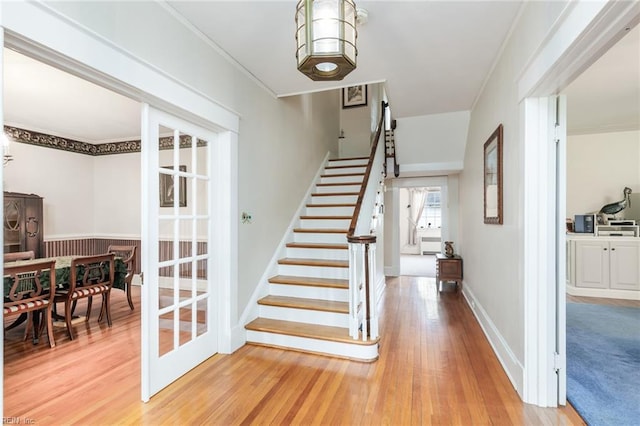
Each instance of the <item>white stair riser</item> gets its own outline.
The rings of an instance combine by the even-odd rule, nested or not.
[[[378,344],[366,345],[361,345],[327,341],[279,334],[247,330],[247,341],[272,346],[286,347],[293,348],[304,351],[321,353],[326,354],[332,354],[337,356],[366,361],[375,361],[378,357]]]
[[[352,166],[354,167],[338,168],[325,168],[322,174],[325,175],[343,174],[360,173],[365,173],[366,171],[366,166]]]
[[[330,260],[348,260],[348,250],[336,249],[325,249],[293,248],[286,248],[286,257],[291,258],[319,259]]]
[[[286,265],[278,264],[278,274],[288,276],[311,277],[337,279],[348,279],[348,268],[322,267],[291,265]]]
[[[354,211],[354,207],[349,206],[341,207],[308,207],[308,205],[305,209],[305,215],[312,216],[333,216],[337,215],[342,216],[352,216]]]
[[[348,328],[349,324],[348,318],[348,314],[342,313],[329,312],[295,308],[264,305],[259,305],[259,314],[260,318],[264,318],[298,322],[305,323]]]
[[[311,196],[311,204],[356,204],[358,196],[356,195],[335,195],[331,196]]]
[[[321,183],[348,183],[357,182],[362,183],[363,179],[363,175],[359,175],[357,176],[323,176],[320,180]]]
[[[343,244],[347,242],[346,233],[316,233],[294,232],[294,242],[319,243],[328,243]]]
[[[315,192],[320,193],[324,193],[347,192],[359,192],[362,185],[359,184],[355,185],[344,185],[334,186],[335,185],[328,186],[316,186]]]
[[[348,302],[348,289],[307,286],[270,283],[269,286],[269,294],[276,296],[284,296],[304,298],[326,300]]]
[[[300,227],[307,229],[348,229],[351,223],[351,219],[300,219]]]
[[[326,166],[337,166],[352,165],[356,165],[367,166],[369,158],[361,157],[363,158],[341,158],[331,159],[327,162]]]

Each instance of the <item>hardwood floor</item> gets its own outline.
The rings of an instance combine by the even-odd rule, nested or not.
[[[140,402],[140,344],[139,287],[133,287],[136,310],[130,312],[123,292],[114,292],[112,299],[113,327],[97,326],[97,306],[89,327],[77,326],[77,340],[69,341],[64,328],[56,329],[57,346],[51,350],[44,340],[39,345],[23,342],[20,328],[7,332],[5,340],[5,386],[4,415],[32,420],[40,425],[79,424],[87,425],[166,424],[346,424],[350,425],[367,424],[418,425],[422,424],[497,425],[556,425],[585,424],[571,407],[557,409],[533,407],[522,403],[499,364],[473,315],[462,298],[454,292],[437,293],[434,278],[401,277],[389,280],[382,307],[380,359],[373,363],[362,363],[270,348],[246,345],[233,354],[214,356],[144,404]]]

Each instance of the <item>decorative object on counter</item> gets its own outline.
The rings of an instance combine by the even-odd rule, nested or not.
[[[448,257],[453,257],[454,255],[453,242],[451,241],[445,241],[444,254]]]
[[[624,210],[627,206],[631,206],[630,196],[632,192],[631,188],[625,187],[623,191],[623,200],[613,203],[608,204],[604,206],[600,209],[599,213],[602,213],[610,215],[614,215]]]

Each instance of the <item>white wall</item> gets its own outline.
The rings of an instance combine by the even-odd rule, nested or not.
[[[470,115],[470,111],[460,111],[455,112],[397,119],[397,127],[395,131],[395,137],[398,162],[401,166],[401,172],[405,177],[408,173],[431,172],[441,172],[458,171],[462,169]]]
[[[598,211],[606,204],[623,200],[623,187],[630,187],[634,193],[640,193],[640,131],[620,132],[592,134],[569,136],[567,142],[567,217],[573,218],[574,215]]]
[[[45,239],[93,237],[95,231],[94,202],[93,196],[95,184],[94,158],[86,155],[18,143],[12,143],[11,150],[14,160],[4,168],[5,191],[33,193],[43,197],[44,223]],[[138,211],[139,197],[135,202]],[[139,226],[135,233],[139,236]],[[120,199],[112,197],[111,201]],[[110,185],[110,180],[104,181]]]
[[[277,99],[201,37],[192,31],[175,17],[171,9],[158,2],[57,2],[38,5],[43,8],[52,8],[81,27],[95,33],[95,40],[107,40],[123,52],[148,64],[205,97],[237,113],[240,117],[238,140],[238,210],[251,212],[254,219],[251,225],[240,224],[237,236],[239,254],[238,259],[237,307],[231,312],[242,312],[318,168],[329,150],[337,157],[337,136],[339,132],[339,100],[337,91]],[[3,19],[19,28],[28,18],[21,16],[28,7],[20,3],[3,5]],[[38,27],[39,35],[50,30],[52,32],[42,39],[46,46],[47,40],[57,40],[57,35],[48,27]],[[68,173],[78,177],[90,172],[80,174],[68,168]],[[126,77],[129,70],[117,68]],[[93,51],[90,46],[86,46],[85,55]],[[65,44],[56,44],[61,50]],[[173,98],[166,92],[166,99]],[[93,58],[98,64],[101,58]]]
[[[367,96],[368,98],[366,106],[361,106],[345,108],[340,108],[340,125],[343,137],[340,140],[340,157],[345,158],[370,156],[370,144],[372,129],[372,110],[379,110],[379,108],[372,108],[374,100],[377,97],[375,91],[379,90],[376,85],[368,85]],[[340,105],[342,105],[342,98],[340,98]],[[374,123],[377,118],[373,119]]]
[[[460,176],[460,233],[458,251],[464,259],[464,292],[475,302],[475,310],[480,313],[480,320],[516,389],[522,396],[524,353],[524,312],[523,245],[524,233],[523,220],[524,146],[524,140],[520,132],[523,126],[518,99],[518,80],[536,49],[543,41],[565,5],[561,2],[527,2],[500,57],[477,102],[471,113],[464,162],[464,169]],[[504,225],[491,225],[483,223],[483,144],[501,122],[504,126],[503,170],[504,182]]]

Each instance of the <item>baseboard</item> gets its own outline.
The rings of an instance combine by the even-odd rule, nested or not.
[[[385,276],[393,277],[397,277],[400,275],[399,270],[398,268],[395,268],[391,266],[385,266],[384,268],[384,272]]]
[[[605,289],[589,288],[583,288],[577,287],[567,284],[566,287],[566,292],[571,295],[576,296],[590,297],[607,298],[634,300],[640,300],[640,291],[636,290]]]
[[[523,393],[523,386],[524,368],[521,362],[517,358],[483,307],[479,304],[466,280],[463,280],[463,295],[482,329],[508,378],[520,396],[522,397]]]

